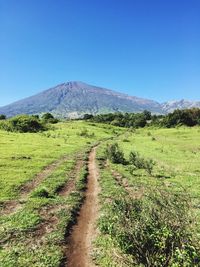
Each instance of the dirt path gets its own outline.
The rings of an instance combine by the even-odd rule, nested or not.
[[[90,254],[92,250],[92,242],[96,234],[96,223],[98,216],[98,198],[99,188],[97,179],[98,175],[97,167],[95,163],[96,149],[97,148],[93,148],[91,152],[90,151],[88,166],[89,172],[87,185],[87,189],[85,193],[85,201],[81,208],[80,213],[77,220],[77,224],[73,227],[71,235],[68,237],[67,241],[68,249],[66,254],[67,258],[67,263],[63,266],[72,267],[93,267],[95,266],[92,261]]]
[[[34,180],[29,181],[22,186],[20,190],[19,199],[17,200],[11,200],[4,203],[3,206],[0,211],[0,215],[8,215],[17,211],[21,208],[22,204],[22,203],[26,201],[31,191],[33,190],[44,180],[60,165],[65,161],[68,159],[66,158],[68,157],[64,156],[59,159],[55,161],[51,164],[47,166],[38,174],[32,179]]]
[[[59,222],[56,213],[60,210],[66,207],[65,206],[66,205],[57,205],[55,206],[46,206],[41,209],[39,213],[42,219],[42,222],[37,225],[36,229],[27,232],[27,237],[25,241],[26,245],[31,245],[32,247],[33,243],[35,246],[41,244],[45,241],[45,235],[51,233],[57,226]],[[59,196],[65,197],[69,196],[70,193],[74,190],[75,190],[75,184],[80,174],[80,171],[82,167],[84,162],[81,158],[81,155],[78,155],[76,164],[69,174],[69,180],[67,180],[66,184],[57,192]],[[0,241],[0,246],[6,245],[7,242],[11,240],[17,238],[13,235],[12,237],[13,232],[12,234],[5,239]],[[46,169],[51,170],[50,166],[49,165]],[[40,175],[42,174],[37,175],[40,176]],[[67,209],[67,204],[66,206]],[[17,205],[16,208],[18,207]]]
[[[63,186],[64,187],[60,189],[58,193],[60,196],[65,197],[69,195],[74,189],[75,191],[75,185],[76,181],[78,178],[80,174],[80,172],[84,162],[83,161],[81,158],[80,154],[77,158],[77,161],[75,167],[71,172],[69,175],[70,178],[68,182]]]

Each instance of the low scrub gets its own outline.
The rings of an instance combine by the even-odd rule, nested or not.
[[[51,114],[52,113],[44,113],[41,117],[42,121],[45,123],[50,123],[54,124],[60,121]]]
[[[115,144],[109,144],[107,145],[105,153],[107,158],[113,163],[114,163],[121,164],[119,163],[124,164],[126,162],[124,157],[124,153],[122,151],[119,147],[118,143],[113,143]]]
[[[167,266],[175,267],[190,266],[200,266],[200,246],[193,233],[193,229],[191,223],[194,220],[189,213],[190,208],[190,203],[186,195],[173,193],[164,190],[155,192],[151,192],[141,199],[136,199],[120,197],[116,199],[110,209],[108,216],[109,220],[105,220],[100,223],[100,229],[105,234],[109,234],[123,252],[124,253],[135,262],[136,266],[160,267]]]
[[[92,133],[88,133],[90,132],[85,128],[83,129],[78,133],[76,134],[82,137],[86,137],[91,138],[95,137],[95,135],[92,131]]]
[[[129,158],[129,162],[133,168],[140,169],[145,169],[149,175],[152,175],[153,167],[155,164],[155,162],[151,159],[146,159],[140,156],[141,155],[137,152],[133,151],[131,152],[130,153]]]
[[[36,116],[22,115],[18,115],[7,120],[3,121],[0,122],[0,129],[1,129],[12,132],[19,132],[23,133],[30,132],[37,132],[41,131],[46,130],[45,124],[39,120],[40,119]]]

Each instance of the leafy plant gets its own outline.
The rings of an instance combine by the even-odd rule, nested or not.
[[[154,167],[155,163],[152,159],[144,159],[143,156],[142,158],[138,152],[133,151],[131,152],[130,153],[129,158],[129,162],[134,168],[141,169],[145,169],[149,175],[151,175],[153,170],[153,165]]]
[[[8,120],[4,121],[1,122],[0,127],[1,129],[12,132],[19,132],[23,133],[30,132],[37,132],[45,130],[46,128],[42,122],[36,117],[35,116],[23,115],[18,115],[14,117],[13,117]]]
[[[90,138],[95,137],[95,136],[94,132],[90,133],[86,128],[84,128],[78,133],[76,134],[82,137],[86,137]]]
[[[41,118],[45,123],[57,123],[59,120],[55,118],[54,117],[51,113],[47,112],[49,113],[44,113]]]
[[[102,233],[109,234],[115,240],[122,251],[132,257],[137,265],[156,267],[171,266],[181,267],[184,266],[199,266],[200,262],[200,247],[193,233],[191,223],[193,219],[189,213],[190,203],[188,197],[184,194],[178,194],[169,192],[165,190],[159,190],[156,192],[151,192],[145,197],[141,199],[121,198],[116,199],[110,210],[109,219],[100,225]]]
[[[107,158],[113,163],[115,163],[120,164],[118,163],[124,164],[126,162],[124,156],[124,154],[119,147],[118,143],[112,143],[114,144],[109,144],[107,145],[105,153]]]
[[[0,120],[6,120],[6,115],[2,114],[0,114]]]

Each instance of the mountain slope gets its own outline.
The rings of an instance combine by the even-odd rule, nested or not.
[[[174,100],[176,101],[169,101],[162,104],[162,108],[163,112],[167,113],[172,112],[176,109],[186,109],[195,107],[200,108],[200,101],[192,101],[181,99],[183,100],[178,101]]]
[[[8,116],[12,116],[23,113],[30,114],[37,114],[45,112],[50,112],[58,117],[77,117],[83,114],[88,113],[94,114],[120,111],[123,112],[140,112],[144,110],[148,110],[154,113],[162,113],[162,108],[160,104],[152,100],[129,96],[125,94],[120,93],[110,90],[90,85],[80,82],[67,82],[69,83],[64,83],[57,86],[44,91],[36,95],[29,97],[6,106],[0,108],[0,114],[4,114]]]

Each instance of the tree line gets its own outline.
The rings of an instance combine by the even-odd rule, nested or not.
[[[181,110],[177,109],[170,113],[165,115],[156,115],[146,110],[141,113],[122,113],[122,112],[103,114],[96,115],[86,114],[84,115],[83,119],[88,120],[95,122],[102,123],[106,123],[121,127],[136,128],[144,127],[147,125],[152,126],[165,127],[169,128],[184,125],[182,126],[187,126],[191,127],[196,125],[200,125],[200,108],[192,108],[190,109],[185,109]]]

